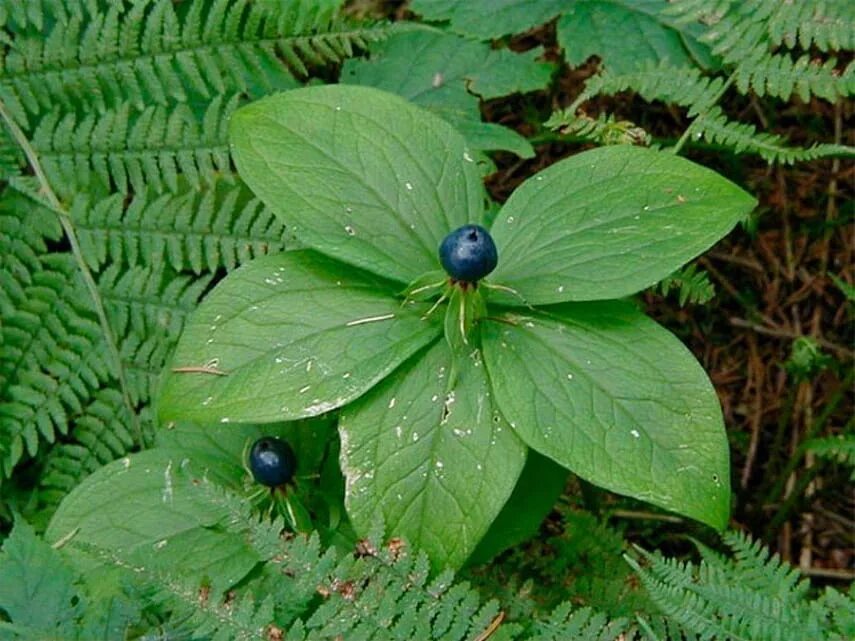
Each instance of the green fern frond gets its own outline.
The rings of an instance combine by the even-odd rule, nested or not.
[[[783,44],[789,48],[795,48],[797,45],[806,50],[815,47],[821,51],[839,51],[855,48],[855,12],[851,3],[846,0],[827,0],[821,3],[805,2],[779,3],[770,17],[767,29],[772,46]],[[757,1],[753,0],[753,4],[758,5]]]
[[[104,388],[96,393],[82,412],[74,417],[74,427],[70,441],[55,445],[47,454],[39,483],[39,496],[42,509],[52,513],[61,499],[86,477],[102,466],[127,454],[137,446],[133,425],[122,396],[116,389]],[[140,421],[145,433],[151,434],[154,424],[149,411],[144,411]]]
[[[744,24],[762,23],[764,28],[762,32],[768,39],[772,47],[783,45],[790,49],[798,46],[806,50],[812,47],[824,52],[851,49],[855,46],[855,12],[851,3],[846,0],[834,0],[770,3],[763,0],[673,0],[663,12],[679,22],[700,22],[717,25],[729,14],[739,16]]]
[[[722,539],[732,552],[735,561],[732,572],[733,579],[752,589],[774,597],[798,599],[806,595],[810,587],[807,580],[803,580],[797,570],[787,564],[777,555],[773,555],[758,541],[754,541],[745,533],[728,531],[722,535]]]
[[[90,299],[80,283],[76,265],[70,254],[49,254],[40,257],[41,269],[32,273],[32,281],[23,287],[23,299],[10,314],[5,315],[2,329],[3,345],[0,367],[0,447],[3,475],[7,476],[23,455],[24,447],[32,457],[38,451],[40,440],[54,441],[57,432],[67,433],[70,415],[80,412],[95,390],[112,379],[112,365],[106,356],[100,327],[90,306]]]
[[[717,103],[732,85],[739,93],[774,97],[789,100],[794,93],[806,102],[813,96],[832,102],[855,93],[855,60],[842,67],[834,56],[817,56],[815,49],[822,52],[851,49],[855,36],[855,5],[844,0],[813,0],[802,2],[769,2],[765,0],[672,0],[662,13],[677,24],[700,23],[708,26],[700,39],[721,59],[725,75],[705,76],[699,69],[663,66],[620,75],[612,74],[606,69],[588,80],[584,91],[565,112],[574,116],[582,103],[598,95],[634,91],[647,101],[657,100],[685,107],[689,118],[696,119],[674,149],[679,150],[690,136],[743,153],[758,154],[768,162],[791,163],[825,157],[854,155],[855,148],[837,144],[815,144],[807,148],[790,147],[781,136],[759,133],[753,125],[729,121]],[[607,117],[598,116],[597,121],[607,122]]]
[[[715,105],[706,113],[699,116],[695,134],[696,138],[702,137],[710,143],[719,144],[731,149],[736,153],[755,153],[768,162],[778,162],[786,164],[826,157],[845,156],[855,154],[855,148],[844,145],[820,143],[806,148],[787,146],[785,139],[778,135],[758,132],[754,125],[728,120],[719,107]]]
[[[269,641],[268,628],[273,619],[273,605],[271,597],[266,597],[259,605],[251,595],[240,595],[226,602],[220,599],[197,579],[173,575],[167,572],[125,559],[116,554],[92,548],[91,553],[97,558],[118,568],[132,572],[138,585],[137,589],[144,592],[146,601],[167,612],[171,611],[181,630],[193,632],[180,638],[209,639],[213,641]]]
[[[829,611],[820,601],[808,601],[809,584],[801,579],[796,571],[769,554],[761,545],[738,533],[726,533],[724,539],[735,555],[731,561],[701,547],[703,559],[698,566],[638,550],[646,564],[644,568],[635,560],[627,556],[627,560],[636,571],[653,599],[666,615],[700,638],[745,641],[807,641],[815,639],[842,639]]]
[[[284,59],[296,74],[306,75],[306,65],[338,62],[352,54],[354,49],[386,36],[388,26],[353,27],[335,17],[335,4],[303,0],[284,0],[280,2],[253,2],[249,0],[192,0],[177,8],[171,0],[142,0],[130,4],[112,3],[106,9],[84,20],[77,15],[64,22],[56,22],[47,36],[20,34],[0,61],[0,99],[10,107],[19,123],[27,123],[27,114],[37,114],[57,108],[72,112],[84,105],[102,112],[128,102],[139,111],[152,104],[165,105],[175,101],[186,102],[194,97],[208,100],[218,94],[245,92],[255,96],[258,85],[265,91],[294,85],[288,67],[279,60]]]
[[[445,572],[429,581],[430,566],[424,554],[411,555],[397,546],[388,547],[370,544],[374,553],[355,559],[350,555],[340,557],[333,566],[327,556],[323,565],[311,557],[323,558],[317,545],[317,537],[296,539],[289,544],[279,582],[290,576],[298,577],[309,568],[326,567],[324,574],[312,576],[316,580],[302,585],[313,586],[324,599],[311,614],[291,623],[286,638],[298,640],[341,638],[383,639],[406,641],[415,639],[455,641],[474,638],[488,628],[499,614],[498,606],[494,601],[481,605],[477,593],[465,583],[453,583],[453,573]]]
[[[565,603],[555,608],[549,616],[533,625],[532,634],[527,641],[612,641],[619,639],[630,641],[636,637],[629,622],[623,619],[616,619],[609,621],[603,614],[594,612],[589,608],[574,609],[571,604]]]
[[[563,135],[570,135],[604,145],[629,144],[648,146],[651,140],[649,135],[644,129],[629,121],[625,120],[617,121],[612,114],[605,115],[601,114],[594,118],[565,109],[554,112],[544,124],[547,128],[558,131]]]
[[[628,73],[616,74],[604,70],[587,81],[584,91],[573,105],[577,105],[597,95],[611,95],[626,91],[633,91],[649,102],[657,100],[690,108],[689,116],[692,117],[712,106],[724,85],[724,80],[717,77],[711,78],[704,76],[700,70],[688,67],[676,68],[665,65],[661,65]]]
[[[0,197],[0,318],[5,319],[12,315],[15,309],[26,300],[25,289],[33,283],[34,275],[42,269],[40,256],[48,252],[47,242],[54,242],[62,237],[62,231],[55,215],[44,207],[35,207],[28,198],[7,189]]]
[[[23,166],[23,158],[20,150],[10,137],[8,131],[5,127],[0,127],[0,180],[5,181],[20,174],[21,167]]]
[[[832,102],[855,92],[855,64],[851,63],[841,70],[837,68],[838,59],[816,60],[807,53],[795,58],[787,51],[780,49],[781,45],[792,49],[798,45],[805,49],[815,46],[821,51],[835,50],[837,45],[851,46],[855,29],[855,14],[850,3],[831,1],[826,2],[772,3],[761,0],[750,0],[746,2],[721,2],[714,7],[696,0],[676,0],[665,11],[680,21],[701,20],[711,25],[701,39],[712,47],[713,53],[721,57],[724,63],[733,67],[737,86],[743,94],[753,89],[759,96],[768,95],[786,100],[795,92],[806,102],[812,94]]]
[[[210,281],[210,277],[194,279],[169,273],[160,268],[134,268],[124,269],[118,264],[112,264],[99,278],[98,286],[113,330],[118,339],[123,365],[127,374],[129,391],[132,401],[137,405],[148,402],[154,397],[159,376],[167,362],[183,328],[186,318],[194,308]]]
[[[12,26],[13,31],[19,32],[31,27],[38,31],[42,31],[47,23],[52,21],[67,22],[74,17],[80,19],[88,15],[95,15],[98,10],[98,0],[0,0],[0,27]]]
[[[195,279],[169,273],[160,267],[150,268],[134,267],[123,270],[119,264],[113,264],[99,276],[98,286],[106,305],[112,326],[120,337],[132,332],[144,336],[160,332],[167,340],[177,340],[183,329],[186,318],[194,309],[211,280],[210,276]]]
[[[824,157],[850,155],[855,153],[855,148],[834,144],[815,144],[807,148],[789,147],[783,138],[777,135],[758,132],[754,125],[730,121],[715,103],[725,84],[721,77],[708,78],[695,68],[674,68],[662,66],[624,74],[613,74],[605,70],[589,79],[584,92],[564,113],[571,112],[580,104],[596,95],[611,95],[626,91],[634,91],[647,101],[660,101],[686,107],[688,117],[697,119],[693,126],[694,140],[704,139],[710,143],[722,145],[738,153],[755,153],[768,162],[780,162],[788,164]],[[608,120],[599,115],[598,120]]]
[[[672,290],[678,290],[678,301],[681,308],[688,303],[695,304],[704,304],[710,301],[715,295],[715,286],[710,280],[706,271],[697,269],[696,264],[691,264],[680,269],[662,280],[657,286],[658,291],[663,295],[667,295]]]
[[[72,205],[71,214],[77,228],[84,255],[93,269],[99,269],[109,262],[153,266],[165,264],[177,272],[189,270],[197,274],[222,268],[230,270],[253,257],[284,248],[285,228],[267,207],[255,198],[242,183],[222,183],[198,192],[179,183],[179,194],[146,195],[144,191],[127,203],[120,193],[95,202],[84,196],[77,198]]]
[[[42,119],[34,132],[32,143],[39,156],[48,179],[59,193],[67,194],[75,189],[90,186],[113,189],[122,193],[152,190],[159,193],[167,190],[175,192],[179,189],[179,174],[195,188],[212,184],[220,177],[231,178],[232,170],[227,140],[228,119],[239,103],[240,97],[236,95],[229,98],[217,95],[198,118],[188,104],[180,103],[173,107],[151,106],[138,113],[128,104],[102,114],[90,113],[80,119],[73,113],[62,116],[57,110]]]
[[[794,92],[806,103],[814,95],[831,102],[855,93],[855,63],[850,63],[842,70],[837,70],[837,61],[834,57],[823,61],[816,60],[808,54],[802,55],[794,60],[789,54],[764,55],[746,63],[737,54],[732,62],[743,61],[735,71],[737,88],[744,94],[751,90],[761,97],[767,95],[788,100]]]
[[[835,460],[852,468],[851,479],[855,481],[855,435],[851,434],[842,434],[842,435],[826,437],[812,440],[805,443],[805,447],[810,451],[823,458]]]

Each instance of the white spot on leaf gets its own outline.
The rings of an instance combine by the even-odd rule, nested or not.
[[[164,487],[162,493],[162,503],[171,503],[173,498],[173,490],[171,474],[172,467],[172,463],[170,460],[164,472]]]

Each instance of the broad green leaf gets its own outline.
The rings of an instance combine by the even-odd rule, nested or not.
[[[549,83],[554,65],[536,60],[543,53],[539,47],[519,54],[507,49],[494,49],[488,44],[436,31],[406,31],[371,45],[371,59],[350,59],[345,63],[342,73],[342,82],[371,86],[398,94],[444,118],[462,132],[473,148],[481,150],[501,149],[513,151],[525,157],[534,154],[526,140],[514,131],[496,124],[482,122],[478,97],[487,99],[542,89]]]
[[[567,8],[568,0],[538,0],[534,2],[522,2],[518,0],[414,0],[411,5],[412,10],[427,19],[449,21],[451,29],[458,33],[475,36],[484,39],[490,39],[509,34],[522,32],[547,22]]]
[[[622,145],[590,150],[563,160],[530,178],[513,193],[495,219],[491,231],[499,252],[499,264],[489,280],[515,289],[530,304],[621,298],[655,284],[719,240],[753,209],[756,201],[747,193],[713,171],[667,152]],[[506,295],[501,302],[519,306],[520,299]]]
[[[438,341],[429,351],[411,359],[399,373],[342,412],[339,428],[342,441],[341,465],[346,478],[346,507],[356,530],[364,535],[382,521],[389,535],[406,537],[411,543],[427,552],[435,567],[458,566],[465,561],[509,497],[524,464],[526,448],[496,411],[479,352],[473,349],[467,367],[460,367],[453,388],[448,386],[453,357],[445,341]]]
[[[512,129],[497,124],[471,120],[459,120],[454,123],[456,127],[473,147],[481,151],[509,151],[523,158],[532,158],[535,154],[534,149],[529,141]]]
[[[14,625],[40,633],[39,638],[75,638],[73,633],[77,624],[76,618],[81,615],[84,605],[78,601],[80,595],[78,587],[74,585],[79,578],[56,550],[36,536],[30,525],[18,518],[0,553],[0,608]],[[14,638],[4,636],[0,630],[0,638]]]
[[[568,475],[567,469],[533,450],[529,450],[524,468],[510,497],[469,559],[467,564],[480,564],[487,563],[497,555],[510,547],[520,544],[536,534],[540,525],[550,512],[564,489]]]
[[[421,274],[438,267],[437,247],[448,232],[466,223],[482,220],[484,194],[477,165],[463,137],[447,122],[397,96],[368,87],[345,85],[327,85],[294,90],[267,97],[238,110],[231,119],[230,138],[239,173],[254,192],[285,222],[303,245],[397,282],[408,283]]]
[[[389,285],[306,249],[256,259],[228,275],[201,304],[186,326],[173,357],[173,369],[207,367],[206,371],[173,371],[168,374],[158,406],[162,420],[188,420],[198,422],[271,422],[311,417],[333,410],[363,394],[441,331],[438,320],[420,318],[428,306],[414,303],[403,305],[389,294]]]
[[[624,73],[650,66],[665,64],[676,66],[694,65],[696,50],[704,51],[706,47],[698,42],[694,35],[694,25],[671,25],[659,12],[669,4],[664,0],[577,0],[569,5],[557,24],[557,36],[559,44],[564,50],[567,62],[572,65],[580,65],[591,56],[595,55],[601,58],[605,67],[615,73]],[[699,61],[708,64],[710,58],[708,53]],[[686,43],[691,42],[691,48]]]
[[[525,317],[507,314],[503,322],[487,321],[481,326],[484,358],[499,408],[526,444],[591,482],[612,491],[638,498],[722,529],[727,523],[729,511],[729,452],[718,399],[704,371],[688,350],[671,334],[626,302],[611,301],[599,303],[567,304]]]
[[[194,465],[180,452],[157,448],[123,458],[99,469],[68,494],[55,513],[45,534],[47,542],[67,540],[104,549],[139,555],[154,565],[167,565],[175,572],[185,571],[196,576],[209,576],[217,589],[223,589],[243,578],[261,559],[236,523],[245,522],[249,528],[248,507],[243,499],[225,499],[224,491],[207,478],[205,468]]]

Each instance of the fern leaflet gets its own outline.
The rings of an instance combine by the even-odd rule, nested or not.
[[[551,120],[556,123],[570,118],[569,114],[574,114],[581,103],[597,95],[609,95],[631,90],[636,92],[647,101],[660,101],[686,107],[688,117],[697,119],[693,124],[694,140],[704,139],[711,143],[723,145],[737,153],[756,153],[768,162],[781,162],[789,164],[823,157],[852,155],[855,149],[846,145],[828,144],[815,144],[807,148],[789,147],[783,138],[777,135],[758,132],[755,126],[729,120],[715,103],[724,88],[724,81],[719,77],[707,78],[698,69],[661,66],[623,74],[613,74],[606,70],[588,80],[585,90],[573,104],[564,111],[554,114]],[[599,115],[598,121],[609,122],[608,118]]]
[[[623,144],[631,144],[647,146],[651,143],[651,136],[642,128],[627,120],[617,121],[614,116],[601,114],[596,118],[592,118],[584,114],[577,114],[570,109],[555,111],[543,125],[548,128],[560,131],[561,134],[574,136],[604,145]]]
[[[384,26],[352,27],[335,17],[335,4],[301,0],[285,0],[281,2],[252,2],[248,0],[193,0],[177,8],[171,0],[142,0],[127,5],[123,2],[111,3],[106,9],[84,19],[79,13],[54,23],[47,37],[25,32],[13,39],[12,46],[0,59],[0,98],[11,108],[18,122],[26,125],[28,116],[61,106],[64,111],[76,111],[82,104],[101,112],[128,102],[139,111],[152,103],[160,105],[234,92],[258,93],[294,85],[289,72],[279,59],[284,59],[296,74],[306,75],[307,65],[341,61],[359,47],[385,36],[389,29]]]
[[[188,270],[196,274],[223,268],[230,270],[252,257],[284,249],[285,229],[281,222],[241,183],[221,183],[198,192],[181,183],[178,194],[155,195],[143,192],[127,202],[120,193],[93,202],[88,196],[79,195],[72,205],[71,214],[79,233],[81,246],[91,267],[98,270],[108,263],[153,266],[165,263],[177,272]]]
[[[113,189],[121,193],[170,190],[175,193],[179,188],[179,174],[195,188],[212,184],[221,176],[230,177],[232,172],[227,142],[228,118],[238,105],[239,95],[228,98],[218,95],[198,118],[187,104],[181,103],[173,107],[153,106],[137,113],[126,103],[119,108],[100,114],[90,113],[80,120],[74,113],[63,115],[56,111],[42,119],[34,132],[32,144],[40,156],[46,174],[51,184],[61,186],[60,192],[66,194],[77,188]]]
[[[697,269],[696,265],[692,264],[680,269],[661,281],[657,286],[658,291],[664,295],[673,290],[677,290],[679,305],[683,308],[687,303],[702,304],[709,302],[715,295],[715,286],[710,280],[707,272]]]
[[[770,558],[767,550],[740,533],[726,533],[723,539],[734,554],[734,560],[728,560],[702,547],[703,559],[698,566],[638,550],[647,565],[643,568],[635,559],[625,557],[640,576],[651,596],[665,614],[702,639],[727,639],[737,641],[808,641],[813,639],[844,640],[844,631],[835,624],[833,613],[821,600],[809,601],[807,597],[809,585],[800,579],[798,573],[775,557]],[[855,607],[853,601],[846,604],[850,608]]]
[[[815,439],[805,443],[805,447],[820,457],[840,462],[850,467],[851,471],[850,476],[851,480],[855,480],[855,435],[848,434]]]

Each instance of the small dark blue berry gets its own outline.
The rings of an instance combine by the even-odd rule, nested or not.
[[[466,225],[449,233],[441,243],[439,249],[439,256],[441,264],[450,277],[454,280],[473,283],[484,277],[494,270],[497,264],[498,257],[495,243],[487,230],[479,225]]]
[[[296,468],[296,457],[291,447],[284,441],[272,436],[258,438],[252,446],[249,455],[249,467],[256,482],[269,487],[278,487],[284,485],[293,478]]]

